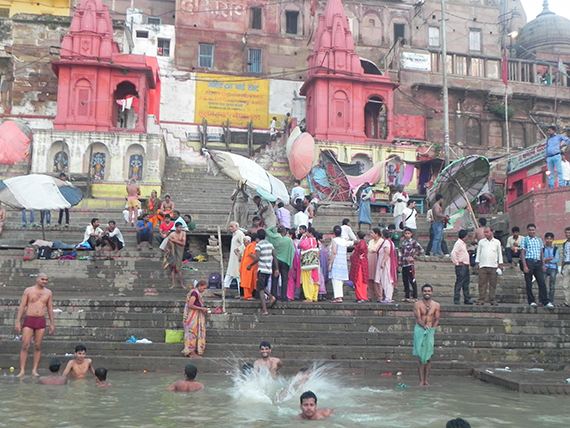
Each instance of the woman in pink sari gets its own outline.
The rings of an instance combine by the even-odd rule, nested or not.
[[[368,281],[368,297],[372,300],[374,300],[374,294],[379,303],[382,299],[382,291],[379,284],[376,279],[377,275],[378,257],[378,251],[383,242],[380,228],[372,228],[372,239],[368,243],[368,266],[369,270]]]
[[[390,238],[389,240],[391,234],[387,228],[382,231],[382,237],[384,240],[379,250],[378,255],[375,283],[379,283],[385,298],[380,303],[393,303],[393,293],[396,282],[397,268],[397,257],[395,247]]]
[[[293,265],[289,272],[287,287],[287,299],[292,302],[295,298],[295,293],[296,289],[300,286],[301,267],[300,260],[300,251],[298,247],[298,241],[295,228],[290,228],[287,233],[287,236],[291,238],[293,241],[295,249],[295,255],[293,261]]]
[[[198,282],[195,289],[190,291],[188,294],[183,315],[184,337],[184,348],[181,353],[192,358],[201,358],[205,349],[206,331],[206,317],[210,317],[209,309],[204,306],[202,294],[208,286],[207,282],[202,280]]]

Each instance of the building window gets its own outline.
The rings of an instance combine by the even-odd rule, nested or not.
[[[204,68],[212,68],[214,61],[214,45],[207,43],[199,43],[199,57],[198,66]]]
[[[377,26],[375,25],[376,23],[375,19],[369,19],[368,22],[368,26],[373,27]]]
[[[298,24],[299,12],[297,11],[286,11],[286,33],[289,34],[298,34]]]
[[[481,52],[481,30],[477,29],[470,29],[469,34],[469,50],[472,51]]]
[[[429,37],[429,38],[428,42],[430,47],[439,47],[440,45],[440,28],[438,27],[429,27],[428,33]]]
[[[168,57],[170,54],[170,39],[163,39],[159,38],[158,40],[157,53],[158,56],[163,56]]]
[[[262,11],[261,7],[252,7],[251,9],[250,7],[251,23],[251,28],[261,30],[262,28]]]
[[[394,43],[400,39],[400,37],[403,41],[405,38],[405,24],[394,23]]]
[[[247,71],[251,73],[262,73],[262,49],[248,49],[248,64]]]
[[[161,18],[153,17],[147,17],[147,24],[152,25],[161,25]]]
[[[141,31],[137,30],[136,33],[136,37],[139,38],[148,38],[149,34],[149,32],[147,31]]]

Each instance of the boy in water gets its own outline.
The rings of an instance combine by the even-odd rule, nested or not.
[[[262,358],[256,360],[254,364],[254,368],[256,371],[260,371],[262,367],[269,371],[272,377],[275,378],[278,370],[283,366],[282,361],[278,358],[269,356],[272,351],[272,347],[269,342],[263,341],[259,346],[260,353]]]
[[[95,369],[95,380],[98,384],[98,387],[105,387],[114,386],[110,383],[106,382],[107,374],[108,373],[107,369],[106,369],[102,367]]]
[[[193,365],[189,364],[185,366],[184,372],[185,376],[185,380],[175,382],[167,388],[167,391],[175,391],[190,392],[199,391],[204,389],[204,385],[194,380],[197,374],[197,367]]]
[[[45,385],[62,385],[67,384],[67,378],[58,374],[61,366],[61,360],[55,358],[50,361],[49,368],[51,374],[48,376],[43,376],[39,378],[38,383]]]
[[[301,412],[298,417],[305,420],[315,420],[327,418],[334,412],[334,409],[327,408],[323,409],[317,409],[317,398],[315,394],[311,391],[305,391],[300,397],[300,404]]]
[[[95,371],[92,365],[92,360],[86,357],[86,347],[83,345],[76,345],[74,354],[76,359],[69,361],[62,375],[67,377],[70,373],[73,379],[86,378],[88,370],[95,376]]]

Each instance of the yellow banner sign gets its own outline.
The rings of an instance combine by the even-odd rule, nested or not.
[[[254,127],[269,128],[268,116],[269,80],[254,80],[246,77],[206,74],[196,74],[196,99],[195,122],[200,124],[204,118],[212,125],[220,125],[229,119],[231,126],[246,126],[252,120]]]

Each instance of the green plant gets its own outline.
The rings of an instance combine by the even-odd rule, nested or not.
[[[505,105],[503,104],[496,104],[489,108],[490,112],[504,120],[505,118]],[[508,107],[507,109],[508,113],[508,118],[509,120],[513,118],[515,113],[514,109],[512,107]]]

